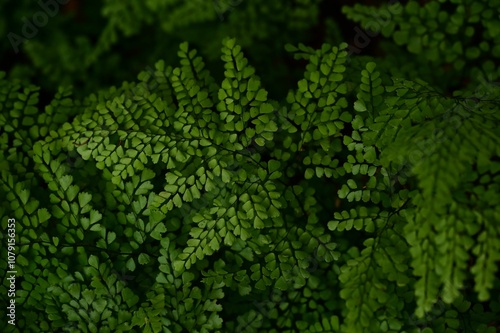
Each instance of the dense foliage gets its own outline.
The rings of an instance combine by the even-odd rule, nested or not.
[[[4,314],[0,320],[4,332],[304,332],[495,332],[500,330],[500,95],[498,62],[500,57],[500,1],[439,0],[359,4],[340,8],[320,0],[264,1],[158,0],[138,1],[53,1],[41,2],[0,0],[1,60],[7,72],[0,72],[0,213],[2,230],[0,298],[4,309],[15,299],[15,327]],[[33,37],[23,37],[27,20],[37,21],[34,14],[49,6],[54,13]],[[346,18],[353,21],[354,43],[341,41],[349,32],[338,30]],[[12,269],[15,273],[15,298],[10,296]],[[8,264],[15,253],[15,266]]]

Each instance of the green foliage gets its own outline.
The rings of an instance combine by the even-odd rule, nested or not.
[[[342,42],[314,48],[301,43],[289,43],[284,46],[295,60],[305,62],[305,70],[282,98],[275,98],[244,49],[260,38],[274,38],[284,23],[287,34],[306,31],[315,19],[320,1],[295,1],[285,4],[248,0],[225,21],[239,38],[221,38],[219,74],[213,74],[207,60],[187,41],[177,48],[178,65],[174,68],[167,57],[139,73],[136,80],[107,88],[99,88],[85,97],[75,96],[71,88],[60,88],[48,102],[40,97],[41,88],[28,82],[29,75],[0,72],[0,211],[2,231],[13,218],[16,222],[16,328],[1,319],[5,332],[264,332],[495,332],[500,312],[498,265],[500,258],[500,140],[499,87],[489,81],[498,77],[495,46],[475,50],[475,38],[462,38],[481,25],[484,43],[497,44],[496,22],[486,19],[500,10],[497,2],[430,1],[421,7],[416,1],[372,9],[358,4],[343,11],[354,20],[368,25],[371,16],[391,12],[391,21],[380,32],[394,41],[385,44],[385,50],[399,50],[402,55],[350,57],[350,45]],[[118,33],[133,37],[146,25],[170,18],[158,25],[164,33],[216,19],[207,1],[104,2],[102,9],[107,22],[96,47],[71,49],[83,56],[77,70],[82,72],[119,41]],[[471,79],[457,91],[438,74],[447,62],[454,62],[453,78],[464,74]],[[8,302],[8,249],[2,245],[0,298]],[[261,12],[269,16],[244,33],[237,31]],[[55,72],[53,82],[71,82],[76,76]],[[32,41],[28,54],[34,59],[42,42]],[[423,59],[431,63],[420,76],[414,75]],[[298,19],[289,21],[283,13],[270,18],[280,7]],[[225,3],[218,11],[226,13],[237,5]],[[466,51],[453,47],[460,40]],[[406,58],[415,61],[398,67]]]
[[[431,70],[430,75],[437,85],[447,85],[471,77],[476,80],[476,75],[469,75],[482,68],[485,62],[500,58],[500,26],[497,21],[500,10],[499,1],[455,1],[445,0],[424,2],[412,0],[403,4],[393,1],[388,4],[375,8],[357,4],[352,7],[343,7],[343,12],[351,19],[360,23],[362,27],[393,39],[394,44],[387,44],[384,48],[388,53],[400,52],[403,48],[416,55],[421,59],[413,62],[413,66],[424,60],[424,66]],[[500,73],[496,69],[488,73],[492,77],[490,81],[496,80]],[[448,67],[455,69],[451,72]]]
[[[266,60],[282,52],[284,42],[298,42],[306,38],[306,33],[317,21],[320,0],[296,0],[285,2],[272,2],[261,0],[196,0],[192,1],[168,0],[130,1],[126,2],[90,0],[84,4],[79,0],[73,0],[65,6],[54,0],[58,15],[48,15],[47,23],[39,28],[34,24],[35,33],[25,38],[23,17],[30,22],[36,13],[46,14],[44,10],[36,1],[20,1],[16,6],[0,0],[0,10],[11,15],[3,15],[0,30],[2,37],[11,34],[0,42],[1,60],[8,62],[17,56],[20,51],[25,53],[28,63],[17,62],[12,71],[13,77],[22,78],[29,82],[38,81],[47,89],[56,90],[59,85],[72,85],[80,88],[75,91],[77,97],[83,97],[100,89],[107,89],[107,82],[118,84],[125,80],[133,80],[135,73],[160,58],[173,64],[176,56],[176,46],[183,41],[188,41],[203,51],[211,66],[215,69],[214,62],[219,58],[220,44],[229,31],[263,69],[263,73],[271,80],[276,79],[276,73],[286,73],[286,69],[282,64],[278,68]],[[116,70],[123,66],[133,69],[129,71]],[[126,66],[121,55],[130,58]],[[104,85],[101,77],[107,78]],[[135,48],[144,51],[138,53]]]

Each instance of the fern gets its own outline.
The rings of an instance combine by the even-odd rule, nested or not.
[[[182,42],[176,52],[179,64],[175,65],[166,57],[117,87],[98,88],[86,97],[75,95],[72,88],[61,88],[49,99],[45,90],[18,74],[0,72],[0,172],[0,213],[4,230],[11,221],[16,221],[16,327],[1,319],[6,332],[300,332],[495,332],[500,309],[498,296],[500,151],[499,87],[490,81],[497,79],[496,52],[468,35],[481,25],[484,42],[495,44],[496,23],[479,21],[497,10],[497,3],[431,1],[423,5],[411,1],[396,11],[396,4],[375,9],[359,5],[343,9],[347,16],[365,25],[375,16],[390,10],[392,19],[380,32],[395,41],[382,44],[385,49],[409,53],[384,57],[350,56],[351,46],[343,42],[316,47],[290,42],[284,47],[297,62],[305,63],[305,70],[281,99],[274,96],[255,60],[244,47],[280,32],[274,28],[286,19],[282,13],[242,38],[222,38],[220,52],[221,67],[214,66],[188,42]],[[75,70],[82,71],[119,41],[118,32],[130,37],[168,13],[173,19],[159,26],[165,31],[215,19],[207,1],[189,2],[106,2],[103,13],[109,20],[98,45]],[[223,24],[237,27],[257,13],[284,7],[299,19],[287,22],[288,31],[304,32],[315,22],[319,1],[297,1],[287,5],[248,1]],[[456,89],[440,76],[449,61],[457,67],[447,77],[471,79]],[[4,282],[9,276],[8,247],[3,245],[0,257]],[[444,57],[434,56],[440,40],[452,50]],[[9,304],[9,282],[0,286],[0,297]],[[414,77],[423,59],[431,63],[418,77]],[[185,22],[174,18],[193,8]],[[54,81],[64,82],[62,71],[54,74]],[[461,52],[453,47],[459,40],[467,50]],[[398,68],[404,57],[415,62]],[[453,11],[449,24],[444,22],[450,7]],[[3,233],[2,243],[12,236]],[[43,44],[32,43],[33,51]]]

